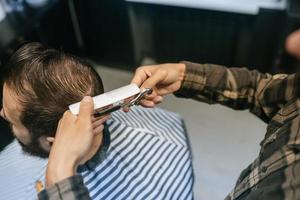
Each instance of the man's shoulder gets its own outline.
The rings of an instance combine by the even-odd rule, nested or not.
[[[115,112],[112,116],[113,119],[120,122],[125,123],[128,125],[135,126],[139,126],[144,127],[145,123],[151,125],[149,124],[155,125],[153,124],[158,123],[164,126],[168,126],[168,124],[175,123],[182,123],[183,120],[181,116],[177,113],[172,112],[164,109],[158,108],[144,108],[140,106],[136,107],[132,107],[130,111],[126,113],[122,111]]]
[[[184,123],[182,118],[179,114],[172,112],[159,108],[144,108],[139,106],[132,108],[130,112],[126,113],[122,111],[115,112],[112,116],[112,120],[114,124],[120,124],[130,130],[138,132],[141,134],[150,134],[161,139],[168,141],[172,143],[181,144],[186,144],[186,132]]]
[[[169,121],[176,120],[182,120],[182,117],[177,113],[160,108],[157,107],[153,108],[145,108],[141,106],[136,106],[131,109],[131,112],[125,113],[123,111],[123,114],[140,115],[141,118],[145,117],[143,118],[153,117],[152,121],[156,121],[154,120],[160,121],[160,117],[165,116],[166,118],[167,116]]]
[[[22,199],[34,199],[36,196],[35,186],[35,182],[39,180],[42,181],[44,180],[44,174],[47,163],[47,159],[42,159],[27,155],[24,154],[21,147],[15,139],[12,143],[7,146],[4,150],[0,152],[0,164],[1,162],[0,175],[1,179],[0,184],[0,189],[1,199],[20,199],[22,196]]]

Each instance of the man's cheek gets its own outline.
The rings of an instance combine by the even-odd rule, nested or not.
[[[19,129],[18,129],[14,126],[12,126],[11,129],[14,136],[15,137],[19,140],[18,141],[22,142],[24,144],[29,144],[30,142],[30,137],[28,133],[26,132],[28,131],[23,131]]]
[[[21,142],[18,139],[18,141],[22,148],[23,152],[27,154],[27,155],[43,158],[48,158],[49,154],[49,152],[48,152],[43,149],[42,148],[36,141],[34,141],[27,145],[25,145]]]

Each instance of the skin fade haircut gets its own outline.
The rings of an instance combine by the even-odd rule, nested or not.
[[[40,146],[39,139],[42,136],[49,136],[54,137],[59,121],[70,104],[80,101],[86,95],[94,96],[103,93],[103,86],[101,78],[88,62],[77,57],[49,47],[36,42],[22,45],[11,57],[6,66],[6,72],[3,83],[13,92],[21,108],[19,121],[28,129],[30,137],[30,143],[25,145],[18,140],[25,152],[35,156],[46,158],[50,154]]]

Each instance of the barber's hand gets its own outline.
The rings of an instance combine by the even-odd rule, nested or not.
[[[300,59],[300,29],[297,30],[288,35],[287,39],[286,40],[285,45],[287,52],[298,59]]]
[[[144,100],[141,101],[141,105],[145,107],[154,107],[156,103],[157,105],[163,101],[163,96],[175,92],[180,89],[183,80],[185,75],[185,64],[181,63],[174,63],[172,64],[164,64],[148,66],[143,66],[138,68],[131,82],[137,84],[141,88],[152,88],[153,90],[152,94],[147,96]]]
[[[66,111],[63,116],[59,123],[54,141],[50,152],[48,164],[46,174],[46,186],[48,187],[52,185],[57,182],[74,175],[79,164],[81,164],[83,157],[89,152],[92,147],[94,137],[97,135],[102,133],[104,127],[103,124],[108,118],[108,116],[94,119],[93,114],[93,99],[90,97],[85,97],[80,104],[80,110],[78,116],[74,115],[69,111]]]

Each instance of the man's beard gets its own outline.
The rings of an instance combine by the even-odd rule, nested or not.
[[[16,137],[16,139],[19,143],[21,146],[24,153],[30,155],[30,156],[34,156],[42,158],[48,158],[49,156],[49,152],[46,151],[42,148],[37,140],[38,139],[35,139],[31,140],[29,144],[24,144],[19,140]]]

